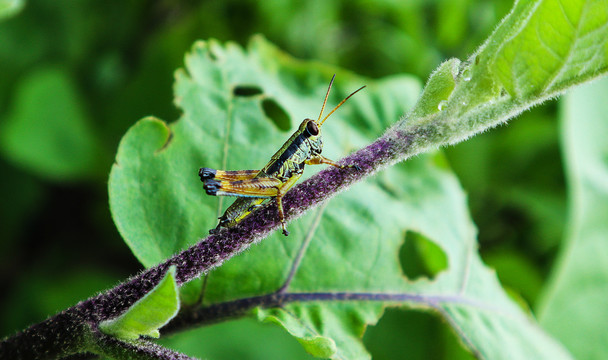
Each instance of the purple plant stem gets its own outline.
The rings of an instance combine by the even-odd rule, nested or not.
[[[407,302],[425,304],[433,308],[439,308],[442,297],[425,296],[414,294],[364,293],[350,293],[346,292],[328,293],[301,293],[276,292],[269,294],[245,298],[211,305],[190,311],[181,312],[162,330],[166,335],[202,324],[210,324],[237,317],[242,316],[252,309],[258,307],[267,308],[280,307],[292,303],[301,303],[315,301],[373,301],[399,303]]]
[[[176,280],[180,285],[199,276],[220,265],[226,260],[244,250],[279,227],[276,204],[272,201],[269,205],[257,211],[233,228],[226,229],[217,234],[208,237],[156,267],[148,269],[113,288],[103,293],[88,299],[16,334],[0,342],[0,359],[52,359],[86,351],[86,346],[92,346],[89,334],[96,331],[99,323],[120,315],[152,289],[162,278],[171,264],[177,266]],[[410,137],[395,131],[389,131],[375,142],[343,159],[341,164],[357,164],[358,168],[328,168],[293,188],[284,198],[283,202],[287,220],[291,220],[302,215],[306,211],[316,206],[350,186],[382,168],[406,157]]]

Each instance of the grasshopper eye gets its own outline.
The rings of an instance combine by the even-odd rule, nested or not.
[[[317,136],[319,133],[319,129],[317,125],[314,121],[309,121],[306,126],[306,131],[312,136]]]

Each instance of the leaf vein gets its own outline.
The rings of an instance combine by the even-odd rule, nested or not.
[[[558,69],[552,77],[550,76],[547,81],[544,87],[542,92],[545,93],[550,92],[550,91],[561,77],[564,72],[566,68],[566,64],[570,63],[572,57],[577,44],[580,39],[581,23],[582,23],[581,19],[585,17],[587,10],[587,6],[584,6],[582,11],[579,17],[579,21],[577,25],[573,29],[574,34],[566,55],[562,59],[561,64]],[[566,15],[565,18],[569,21]]]

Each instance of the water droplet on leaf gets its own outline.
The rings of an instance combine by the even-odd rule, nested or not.
[[[438,106],[438,110],[441,111],[442,111],[445,106],[447,105],[447,101],[445,100],[443,100],[439,102]]]

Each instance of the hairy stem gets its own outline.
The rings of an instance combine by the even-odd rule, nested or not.
[[[283,199],[286,220],[293,220],[309,210],[327,201],[341,191],[386,167],[420,153],[449,144],[453,144],[502,123],[530,107],[558,94],[567,88],[605,73],[607,69],[603,62],[570,76],[556,86],[534,87],[525,76],[537,62],[531,62],[524,69],[522,77],[527,89],[524,93],[504,76],[497,76],[494,72],[496,61],[504,60],[496,55],[496,47],[503,44],[510,22],[523,27],[515,15],[507,18],[484,45],[466,62],[462,63],[455,59],[445,62],[431,77],[418,103],[408,116],[397,123],[382,136],[371,144],[343,159],[340,163],[357,165],[358,169],[351,167],[342,169],[330,168],[322,171],[289,191]],[[233,227],[208,237],[156,267],[144,271],[112,289],[82,302],[1,342],[0,347],[0,359],[51,359],[88,351],[99,352],[98,343],[94,334],[100,321],[111,319],[121,314],[153,288],[172,264],[177,267],[176,282],[181,284],[200,276],[257,242],[279,227],[276,204],[271,202]],[[536,7],[526,7],[520,2],[526,11],[535,11]],[[595,53],[583,52],[591,58]]]
[[[162,278],[170,265],[177,266],[176,282],[180,285],[207,272],[266,236],[280,226],[276,216],[277,208],[273,201],[255,212],[236,226],[212,235],[155,267],[147,270],[106,292],[84,301],[48,319],[0,342],[0,358],[23,359],[50,359],[77,353],[95,346],[90,334],[101,321],[113,318],[121,314],[153,288]],[[383,168],[427,150],[458,141],[503,121],[522,109],[514,110],[512,104],[495,102],[493,106],[478,107],[467,113],[456,114],[440,111],[413,119],[404,118],[373,143],[343,159],[341,164],[356,164],[358,168],[327,168],[294,188],[282,199],[287,220],[293,220],[309,210],[323,203],[341,191],[373,174]]]

